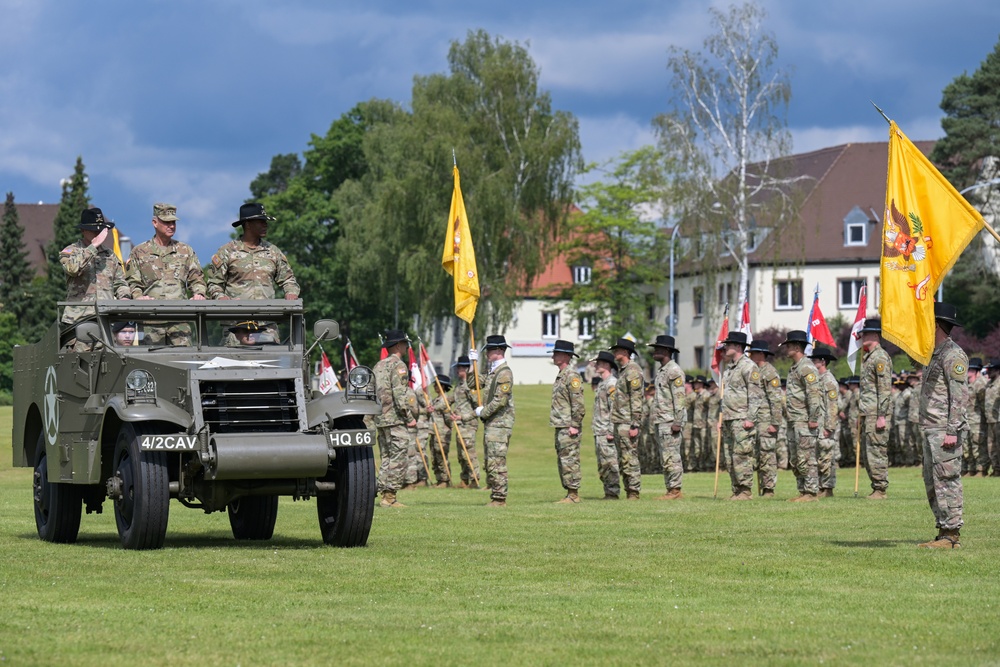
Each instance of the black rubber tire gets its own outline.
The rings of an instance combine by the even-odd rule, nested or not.
[[[336,483],[335,493],[317,496],[318,517],[324,543],[341,547],[360,547],[366,545],[373,519],[376,476],[373,451],[371,447],[351,447],[337,450],[337,457],[322,480]]]
[[[77,541],[82,515],[82,493],[78,486],[66,483],[48,482],[47,459],[44,433],[39,435],[35,451],[33,481],[33,501],[36,526],[39,537],[45,541],[57,543],[73,543]]]
[[[269,496],[245,496],[230,503],[227,507],[230,523],[234,538],[238,540],[268,540],[272,538],[278,510],[278,495]]]
[[[140,424],[132,424],[127,422],[122,424],[115,447],[113,466],[114,473],[122,479],[122,496],[114,501],[115,517],[121,544],[125,549],[136,550],[158,549],[163,546],[167,527],[170,495],[166,452],[141,451],[140,440],[142,436],[151,433]]]

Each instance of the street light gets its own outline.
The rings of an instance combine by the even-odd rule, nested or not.
[[[674,286],[675,247],[675,242],[679,229],[679,223],[675,223],[671,233],[670,246],[669,304],[669,313],[668,318],[670,335],[676,337],[675,297]]]

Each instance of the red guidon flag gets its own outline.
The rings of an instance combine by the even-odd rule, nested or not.
[[[325,351],[322,351],[320,368],[318,389],[323,395],[338,390],[338,383],[334,372]]]
[[[721,385],[721,372],[725,349],[725,345],[721,342],[728,338],[729,333],[728,316],[728,305],[727,303],[724,317],[717,340],[711,363],[711,372],[717,384]]]

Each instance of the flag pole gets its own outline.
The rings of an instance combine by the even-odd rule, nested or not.
[[[478,363],[473,367],[474,373],[476,390],[478,403],[480,407],[483,405],[481,392]],[[473,350],[477,350],[475,341],[473,327],[471,322],[469,322],[470,346]]]
[[[446,471],[447,469],[447,458],[444,451],[441,437],[436,423],[433,418],[433,414],[429,416],[439,448]],[[421,381],[421,391],[431,412],[433,412],[433,407],[429,396]],[[427,470],[428,478],[428,486],[430,481],[430,469]],[[412,354],[412,344],[408,343],[408,348]],[[417,440],[418,445],[418,449],[420,449],[419,437]],[[424,464],[426,470],[427,466],[425,459]],[[418,370],[419,368],[419,354],[418,356]]]
[[[463,437],[459,428],[456,423],[455,430],[464,453],[474,480],[477,486],[479,485],[479,480],[476,474],[474,465]],[[435,384],[445,404],[446,410],[452,414],[452,407],[446,396],[446,394],[436,374],[435,375]],[[422,341],[418,336],[418,341],[422,349],[424,349]],[[449,465],[449,480],[451,477]]]

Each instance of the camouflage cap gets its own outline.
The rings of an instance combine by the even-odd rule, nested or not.
[[[166,203],[157,203],[153,205],[153,216],[164,222],[177,221],[176,206]]]

